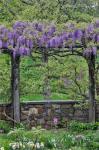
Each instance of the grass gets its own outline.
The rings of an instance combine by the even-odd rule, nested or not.
[[[12,141],[9,137],[8,138],[6,134],[1,134],[0,137],[0,146],[3,147],[4,146],[6,150],[8,150],[8,146],[11,141],[12,143]]]
[[[20,101],[22,102],[35,101],[41,101],[45,100],[44,96],[40,94],[35,94],[31,95],[26,95],[20,96]],[[52,93],[51,97],[49,99],[53,101],[56,100],[65,100],[63,101],[68,100],[71,98],[68,96],[68,95],[60,93]],[[4,98],[0,98],[0,103],[7,103],[11,101]]]
[[[25,101],[33,101],[34,100],[39,101],[44,100],[44,96],[40,94],[32,94],[34,95],[29,95],[21,96],[21,98],[20,98],[22,102]],[[69,98],[66,94],[52,93],[51,97],[48,99],[53,100],[68,100]]]

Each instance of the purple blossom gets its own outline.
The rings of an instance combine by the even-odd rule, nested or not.
[[[14,37],[13,32],[8,32],[8,37],[9,39],[13,39]]]
[[[33,42],[30,38],[29,48],[32,49],[33,47]]]
[[[79,29],[75,31],[73,37],[74,40],[79,39],[77,40],[81,40],[82,35],[83,37],[83,32]]]
[[[38,23],[35,24],[35,29],[40,32],[44,31],[43,30],[43,25]]]
[[[92,24],[90,24],[87,29],[88,34],[89,33],[92,33],[94,30],[94,25]]]
[[[19,49],[19,53],[21,56],[25,54],[25,48],[24,47],[20,47]]]
[[[50,48],[51,46],[50,45],[50,41],[48,41],[46,45],[46,48]]]
[[[0,50],[2,47],[2,40],[0,40]]]
[[[99,34],[96,34],[95,37],[95,42],[99,42]]]
[[[15,31],[13,33],[13,39],[16,40],[17,40],[20,35]]]
[[[2,47],[5,49],[8,48],[8,42],[7,41],[3,41]]]
[[[58,123],[58,118],[54,117],[53,120],[54,125],[57,125]]]
[[[63,41],[67,41],[68,39],[68,34],[64,32],[64,34],[63,32],[61,36]]]
[[[8,41],[8,46],[10,46],[14,47],[14,40],[12,39]]]
[[[56,44],[55,38],[52,38],[49,42],[49,44],[50,48],[54,48]]]
[[[19,36],[19,38],[17,40],[17,46],[19,47],[23,45],[25,45],[25,37],[23,36]]]
[[[2,30],[3,34],[6,35],[8,34],[8,28],[7,30],[6,28]]]
[[[30,49],[26,47],[25,46],[25,51],[24,55],[28,55],[26,56],[30,55]]]
[[[54,26],[50,28],[48,32],[49,37],[50,36],[53,35],[53,34],[56,30],[56,28]]]
[[[27,47],[31,49],[33,48],[33,43],[32,39],[26,39],[25,43],[26,42],[25,44],[26,46]]]
[[[54,26],[52,26],[50,30],[53,34],[56,30],[56,27]]]
[[[92,52],[90,48],[86,48],[83,53],[83,54],[86,58],[90,57]]]
[[[92,53],[95,57],[97,53],[97,48],[96,47],[92,47]]]
[[[0,26],[0,31],[3,31],[5,28],[5,26],[1,25]]]
[[[27,26],[27,22],[24,22],[18,21],[13,25],[13,29],[16,29],[21,28],[22,29],[26,27]]]
[[[38,40],[37,38],[37,43],[39,47],[41,47],[45,45],[45,44],[48,40],[48,39],[47,35],[43,34],[45,35],[42,35],[42,38],[41,36]]]
[[[41,37],[44,42],[45,42],[49,39],[47,35],[45,35],[45,34]]]
[[[88,49],[87,47],[83,53],[84,56],[88,58],[89,57],[92,55],[96,56],[97,52],[97,48],[95,47],[89,47]]]
[[[20,47],[19,50],[19,54],[22,56],[31,54],[30,53],[29,48],[25,47]]]
[[[42,40],[41,39],[37,39],[37,45],[40,47],[42,47]]]
[[[98,19],[95,23],[95,27],[98,28],[99,28],[99,21]]]
[[[91,36],[90,34],[90,39],[95,42],[95,38],[96,34],[92,34]]]
[[[60,37],[56,36],[54,37],[48,41],[47,46],[45,47],[49,48],[47,47],[51,48],[55,48],[59,47],[63,45],[63,41],[62,36],[58,36]]]
[[[73,34],[71,31],[69,34],[68,32],[68,38],[71,38],[72,40]]]

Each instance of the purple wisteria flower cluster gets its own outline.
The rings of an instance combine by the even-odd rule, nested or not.
[[[92,23],[85,28],[84,29],[78,28],[72,24],[69,25],[65,27],[60,31],[58,31],[58,29],[55,25],[51,24],[44,24],[36,22],[32,23],[28,22],[20,22],[22,21],[17,22],[13,25],[11,29],[9,29],[3,26],[0,26],[0,49],[6,50],[12,50],[14,58],[17,54],[21,56],[28,55],[29,55],[33,48],[45,48],[49,49],[64,48],[68,48],[70,49],[74,47],[76,48],[77,45],[81,45],[83,50],[83,55],[87,57],[91,55],[96,55],[97,51],[97,46],[99,43],[99,20],[94,23]]]

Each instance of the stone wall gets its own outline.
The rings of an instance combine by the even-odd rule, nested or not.
[[[76,120],[84,122],[88,122],[88,109],[87,105],[84,106],[83,102],[81,107],[80,102],[74,101],[53,101],[49,102],[45,101],[38,101],[40,102],[34,101],[36,102],[31,102],[21,103],[21,109],[20,107],[21,115],[21,122],[26,124],[30,126],[30,127],[39,125],[51,127],[54,123],[54,119],[56,119],[57,117],[58,123],[60,126],[60,122],[65,121],[63,122],[68,122],[68,120]],[[13,119],[12,106],[10,104],[4,105],[6,104],[2,104],[1,106],[0,104],[0,119],[7,120],[11,120],[12,117]],[[99,104],[97,104],[96,107],[96,120],[99,121]]]

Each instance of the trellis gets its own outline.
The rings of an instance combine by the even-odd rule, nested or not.
[[[14,122],[20,123],[20,98],[19,93],[20,73],[20,57],[26,55],[32,56],[33,52],[37,53],[42,54],[43,57],[45,62],[47,62],[48,57],[53,56],[63,56],[65,57],[69,55],[77,55],[86,59],[87,63],[88,63],[89,79],[89,120],[90,122],[95,121],[95,69],[95,63],[97,51],[99,48],[99,34],[98,30],[99,26],[99,21],[89,25],[84,29],[77,28],[72,24],[68,24],[63,31],[59,32],[54,25],[52,25],[37,23],[19,22],[15,23],[12,29],[8,29],[2,26],[0,28],[0,48],[2,53],[9,54],[11,58],[11,96],[13,108]]]

